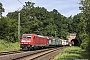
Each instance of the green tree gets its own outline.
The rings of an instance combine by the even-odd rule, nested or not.
[[[26,33],[34,33],[47,36],[52,36],[61,38],[61,36],[64,40],[65,38],[68,33],[68,31],[67,18],[59,13],[56,9],[53,9],[53,11],[46,11],[48,10],[43,7],[41,7],[37,6],[39,7],[35,7],[33,6],[35,5],[30,2],[25,2],[25,4],[20,11],[21,16],[20,14],[21,20],[21,34]],[[18,16],[18,11],[16,11],[14,12],[8,13],[7,15],[9,18],[17,20]],[[55,32],[56,30],[56,34]]]
[[[13,20],[7,17],[2,17],[2,19],[0,21],[0,39],[3,39],[10,42],[14,42],[18,41],[17,36],[17,31],[18,33],[17,29],[18,31],[17,26],[17,21],[13,19]]]
[[[4,18],[2,18],[4,17],[0,18],[0,39],[4,39],[7,33],[7,29],[8,25],[7,26],[8,22],[7,24],[8,21]]]
[[[84,27],[85,29],[83,33],[82,31],[83,36],[85,36],[85,38],[81,40],[85,41],[83,42],[82,43],[82,47],[86,47],[85,48],[90,54],[90,43],[89,45],[90,41],[90,16],[89,18],[90,14],[90,0],[81,0],[81,1],[80,5],[81,3],[80,10],[81,10],[83,15],[84,15],[84,20],[83,18],[84,22]],[[87,45],[84,45],[85,44]]]
[[[5,10],[3,7],[2,3],[0,1],[0,17],[2,17],[2,12],[6,11]]]

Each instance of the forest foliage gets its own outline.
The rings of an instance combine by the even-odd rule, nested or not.
[[[29,2],[25,2],[25,4],[22,8],[22,9],[18,11],[18,10],[13,12],[9,12],[7,15],[7,17],[3,17],[3,15],[0,19],[0,39],[2,39],[6,40],[10,42],[14,42],[19,41],[18,38],[18,13],[20,13],[20,22],[21,20],[20,25],[21,29],[20,31],[21,35],[25,33],[29,34],[33,33],[46,36],[55,37],[55,38],[68,39],[66,38],[69,33],[77,33],[78,37],[79,37],[79,41],[81,41],[81,42],[80,46],[84,49],[87,49],[85,50],[90,51],[90,43],[89,45],[90,41],[90,16],[89,18],[90,14],[90,1],[88,0],[80,0],[81,1],[80,4],[79,10],[80,8],[81,12],[81,13],[78,14],[72,17],[73,16],[67,17],[66,17],[58,12],[56,9],[54,9],[51,11],[47,11],[47,9],[46,8],[37,6],[36,8],[34,5],[36,3],[32,3],[28,1]],[[3,5],[0,5],[0,9],[3,9],[0,12],[0,13],[4,12],[4,10]]]

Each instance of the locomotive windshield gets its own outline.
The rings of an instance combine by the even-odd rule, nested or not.
[[[31,38],[31,36],[24,36],[21,38]]]

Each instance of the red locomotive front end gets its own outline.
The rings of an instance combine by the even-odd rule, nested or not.
[[[20,48],[22,48],[24,50],[31,49],[33,44],[33,37],[36,35],[34,34],[23,34],[21,39],[20,42]]]

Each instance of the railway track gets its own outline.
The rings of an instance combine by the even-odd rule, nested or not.
[[[5,52],[0,52],[0,56],[12,54],[24,52],[22,51],[7,51]]]
[[[5,52],[1,52],[0,55],[0,60],[32,60],[37,59],[35,60],[39,59],[37,58],[43,56],[49,53],[53,52],[57,50],[63,49],[65,48],[62,47],[58,48],[51,48],[39,50],[31,51],[15,51]]]
[[[51,48],[45,51],[40,52],[30,55],[22,57],[15,59],[16,60],[50,60],[61,51],[65,48],[67,47],[60,47],[58,48]]]

